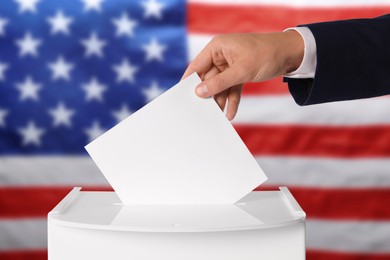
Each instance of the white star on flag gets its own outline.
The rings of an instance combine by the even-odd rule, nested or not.
[[[71,63],[67,63],[62,56],[59,56],[55,62],[49,63],[48,67],[52,72],[52,79],[55,80],[59,79],[63,79],[67,81],[70,80],[70,71],[73,69],[73,65]]]
[[[25,145],[31,144],[34,145],[40,146],[41,144],[41,138],[45,131],[43,128],[40,128],[35,125],[34,121],[30,121],[26,127],[24,128],[19,128],[18,131],[21,136],[22,134],[22,144]]]
[[[126,104],[123,104],[120,109],[121,110],[115,111],[113,111],[112,114],[118,123],[122,121],[132,114],[133,112],[130,110],[128,108]]]
[[[151,101],[163,93],[165,90],[159,87],[159,85],[154,81],[150,87],[142,89],[142,94],[145,96],[146,102],[150,102]]]
[[[38,56],[38,48],[41,44],[42,43],[41,40],[32,37],[32,35],[28,32],[27,32],[24,37],[25,38],[16,41],[17,46],[18,44],[19,50],[19,56],[24,57],[22,56],[29,55],[34,56],[34,57]]]
[[[119,82],[126,81],[130,83],[132,83],[136,80],[134,78],[134,74],[138,71],[138,67],[131,65],[127,59],[123,59],[122,63],[118,65],[114,65],[113,68],[113,69],[117,74],[117,76],[116,81]]]
[[[67,109],[65,105],[63,103],[59,103],[55,109],[50,109],[48,113],[53,117],[53,126],[56,127],[62,125],[69,127],[71,127],[71,118],[74,114],[74,111],[70,109]]]
[[[51,34],[63,33],[63,34],[67,35],[71,32],[69,32],[69,27],[73,20],[71,17],[66,16],[61,12],[63,11],[57,11],[56,15],[52,17],[47,18],[47,22],[50,24],[51,28]]]
[[[19,12],[21,13],[25,13],[23,12],[29,11],[33,13],[37,12],[36,11],[36,6],[40,0],[14,0],[18,3],[19,7]]]
[[[98,56],[99,57],[103,57],[103,47],[107,44],[106,41],[102,40],[101,40],[97,37],[96,33],[91,33],[90,37],[87,39],[82,40],[81,43],[85,48],[85,56],[88,57],[94,55]]]
[[[105,128],[104,130],[100,125],[98,121],[94,121],[92,126],[89,128],[85,129],[85,132],[88,137],[89,142],[93,141],[95,139],[101,135],[105,132]]]
[[[146,61],[157,60],[162,62],[163,60],[163,53],[166,48],[166,46],[161,44],[154,38],[149,42],[151,43],[142,46],[142,48],[146,53]]]
[[[8,23],[8,20],[0,17],[0,36],[4,36],[5,34],[5,27]]]
[[[85,99],[88,101],[92,100],[103,101],[103,92],[107,90],[106,86],[100,83],[99,82],[96,78],[97,77],[92,77],[94,78],[91,78],[90,82],[82,85],[82,89],[85,91],[86,95]]]
[[[8,64],[4,63],[3,64],[0,60],[0,81],[6,80],[5,79],[5,75],[4,75],[6,70],[9,68]]]
[[[41,85],[37,83],[34,82],[30,76],[28,76],[23,83],[20,83],[16,84],[16,88],[20,91],[20,100],[23,101],[27,99],[31,99],[35,101],[38,101],[39,99],[38,92],[41,88]]]
[[[114,24],[116,28],[116,36],[120,36],[123,35],[131,37],[134,36],[134,29],[137,24],[137,22],[136,21],[129,18],[127,14],[128,13],[123,13],[121,17],[116,19],[111,20]]]
[[[164,7],[164,6],[162,3],[155,0],[147,0],[149,1],[144,1],[140,4],[144,7],[145,10],[144,15],[145,18],[154,17],[158,19],[161,19],[162,17],[162,11]]]
[[[8,114],[8,110],[2,109],[0,109],[0,127],[4,127],[6,126],[5,122],[5,118]]]
[[[104,0],[80,0],[83,2],[84,6],[84,11],[94,10],[98,12],[102,11],[101,10],[101,5]]]

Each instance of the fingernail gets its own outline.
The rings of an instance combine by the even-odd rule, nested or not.
[[[196,89],[196,94],[201,97],[207,97],[209,92],[207,86],[203,83],[201,83]]]

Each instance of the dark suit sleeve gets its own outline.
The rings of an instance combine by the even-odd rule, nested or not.
[[[372,19],[359,19],[338,21],[303,25],[310,29],[314,36],[316,42],[317,52],[317,65],[314,79],[301,79],[285,78],[284,80],[288,82],[289,89],[295,100],[300,105],[306,105],[334,101],[358,99],[390,94],[390,14]]]

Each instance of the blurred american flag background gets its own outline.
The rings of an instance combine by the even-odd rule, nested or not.
[[[242,0],[83,0],[0,0],[0,259],[47,259],[46,215],[75,185],[91,190],[109,190],[110,186],[84,151],[83,146],[96,137],[179,81],[186,66],[213,36],[220,33],[279,31],[299,24],[359,17],[374,17],[390,12],[390,2],[386,0]],[[282,185],[288,186],[307,214],[307,259],[371,260],[390,259],[390,99],[386,97],[305,107],[296,106],[285,85],[280,78],[268,82],[246,84],[241,106],[234,124],[240,135],[269,177],[269,181],[259,189],[272,189]]]

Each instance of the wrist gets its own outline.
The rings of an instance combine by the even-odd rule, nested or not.
[[[304,40],[303,38],[297,31],[293,30],[288,30],[284,32],[283,33],[286,38],[284,49],[285,53],[285,59],[284,74],[286,74],[296,70],[299,68],[303,60],[304,54]]]

